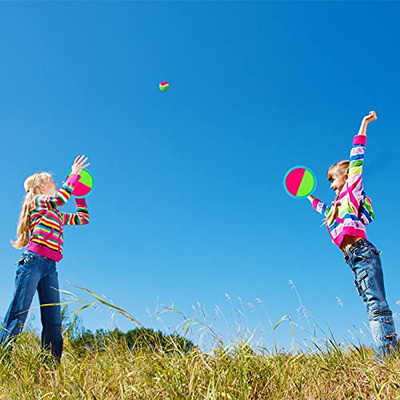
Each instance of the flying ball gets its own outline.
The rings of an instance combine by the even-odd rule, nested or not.
[[[286,191],[291,197],[298,198],[303,198],[308,196],[312,194],[316,187],[316,178],[313,172],[309,168],[302,166],[297,166],[288,170],[285,175],[283,182],[284,187]]]
[[[164,92],[168,90],[170,85],[169,84],[168,82],[164,81],[159,84],[159,89]]]
[[[73,196],[77,198],[84,198],[88,196],[91,192],[93,188],[94,184],[94,180],[92,175],[89,170],[85,169],[82,169],[79,181],[72,193]],[[67,175],[65,180],[68,178],[72,171],[70,171]]]

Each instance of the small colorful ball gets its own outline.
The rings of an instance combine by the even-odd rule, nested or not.
[[[283,184],[286,191],[291,197],[298,198],[303,198],[308,196],[313,193],[316,187],[316,179],[315,175],[309,168],[302,166],[297,166],[288,170],[284,178]]]
[[[164,81],[159,84],[159,89],[164,92],[168,90],[170,85],[169,84],[168,82]]]

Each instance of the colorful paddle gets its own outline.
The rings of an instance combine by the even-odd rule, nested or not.
[[[283,182],[284,187],[286,191],[291,197],[298,198],[303,198],[308,196],[313,193],[316,187],[316,178],[313,172],[308,168],[304,166],[297,166],[288,170],[285,175]]]
[[[92,175],[90,171],[86,169],[83,169],[80,174],[80,179],[72,194],[74,196],[77,198],[83,198],[88,196],[91,192],[93,188],[94,184],[94,180]],[[65,179],[65,180],[68,178],[71,173],[71,171],[70,170]]]

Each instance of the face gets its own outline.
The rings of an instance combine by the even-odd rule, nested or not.
[[[336,195],[339,195],[348,177],[348,174],[340,175],[336,173],[332,173],[330,177],[329,176],[329,180],[331,183],[330,188],[335,191]]]
[[[57,185],[53,180],[52,178],[39,185],[40,192],[45,195],[54,195],[57,191]]]

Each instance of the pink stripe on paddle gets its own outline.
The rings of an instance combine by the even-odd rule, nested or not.
[[[89,193],[91,189],[90,187],[79,182],[76,186],[73,192],[73,195],[78,196],[84,196]]]
[[[302,180],[305,173],[305,169],[303,168],[296,168],[289,173],[286,178],[286,182],[285,182],[288,192],[294,196],[296,196]]]

